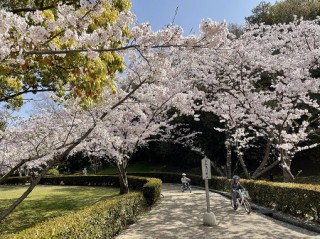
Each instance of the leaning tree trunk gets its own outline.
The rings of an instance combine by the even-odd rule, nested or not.
[[[245,162],[243,158],[243,156],[240,152],[238,155],[238,158],[243,169],[244,173],[247,179],[248,178],[249,180],[250,176],[250,175],[246,166]]]
[[[264,156],[262,161],[258,167],[252,175],[252,179],[256,179],[257,177],[262,175],[261,172],[268,172],[266,171],[265,171],[267,163],[268,163],[270,153],[271,145],[272,144],[270,140],[268,138],[268,141],[265,149]]]
[[[216,161],[210,161],[211,163],[211,165],[220,176],[225,176],[225,173],[219,168],[215,162]]]
[[[13,175],[14,172],[20,168],[27,162],[41,158],[45,156],[44,154],[40,155],[34,157],[21,160],[18,164],[11,168],[4,176],[0,178],[0,185],[5,183],[8,178]]]
[[[291,158],[287,153],[287,151],[283,150],[282,157],[282,164],[283,174],[283,178],[284,182],[292,182],[294,181],[294,177],[291,171]]]
[[[247,178],[249,179],[250,178],[250,174],[249,173],[246,165],[244,160],[242,152],[241,152],[239,147],[239,143],[237,141],[236,146],[236,150],[237,156],[243,170],[246,177]]]
[[[127,174],[127,168],[125,163],[117,163],[117,168],[119,172],[119,180],[120,190],[120,194],[125,194],[129,193],[129,188]]]
[[[57,156],[51,161],[49,162],[47,166],[40,174],[40,175],[31,181],[31,183],[28,189],[8,208],[0,215],[0,223],[9,215],[13,212],[13,211],[20,203],[24,201],[24,200],[33,190],[38,184],[43,176],[52,168],[54,164],[60,161],[61,159],[66,157],[72,149],[72,147],[69,147],[65,152]]]
[[[84,134],[73,143],[69,146],[60,154],[55,156],[53,161],[52,159],[52,161],[48,163],[48,165],[36,179],[32,182],[27,190],[23,195],[19,198],[1,215],[0,216],[0,223],[9,215],[10,215],[15,208],[28,196],[39,182],[42,177],[47,173],[52,166],[59,162],[63,159],[67,157],[72,150],[77,146],[85,139],[89,136],[96,126],[96,124],[95,124],[87,130]],[[123,98],[111,107],[111,110],[114,110],[130,97],[133,94],[145,83],[148,78],[146,78],[146,79],[142,81],[129,93]],[[99,119],[101,120],[105,119],[108,114],[110,110],[106,111],[101,115]]]
[[[274,168],[274,167],[280,163],[280,161],[279,160],[275,160],[272,164],[269,165],[264,168],[253,177],[251,178],[254,179],[255,179],[261,176],[265,173],[269,171]]]

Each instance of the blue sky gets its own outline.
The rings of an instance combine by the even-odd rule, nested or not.
[[[145,22],[149,22],[154,30],[158,30],[164,27],[171,22],[175,14],[176,7],[179,7],[177,15],[174,23],[183,27],[185,35],[189,33],[191,29],[198,30],[199,24],[202,19],[210,18],[216,21],[224,21],[231,23],[243,24],[245,21],[244,17],[251,15],[251,10],[261,2],[261,0],[132,0],[132,11],[137,15],[139,23]],[[276,0],[265,1],[273,3]]]

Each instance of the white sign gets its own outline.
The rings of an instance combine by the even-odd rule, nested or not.
[[[202,168],[202,175],[203,179],[211,179],[211,163],[209,159],[208,158],[204,158],[204,160],[203,158],[201,162]]]

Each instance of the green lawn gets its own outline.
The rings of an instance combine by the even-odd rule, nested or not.
[[[12,233],[23,230],[49,218],[60,216],[67,213],[78,210],[102,200],[106,200],[113,197],[117,196],[120,190],[116,188],[96,187],[68,186],[48,186],[38,185],[33,191],[16,209],[4,222],[0,224],[0,234]],[[27,186],[0,186],[0,213],[6,208],[26,190]]]
[[[168,165],[152,164],[148,162],[136,162],[136,163],[128,165],[128,173],[148,172],[177,172],[176,168],[173,167]],[[111,168],[101,169],[99,170],[97,174],[100,175],[104,175],[117,174],[118,172],[116,168],[117,167],[109,167]]]
[[[156,172],[165,172],[186,173],[192,173],[201,175],[201,173],[200,169],[183,169],[175,167],[171,165],[159,164],[153,164],[149,162],[135,162],[137,163],[129,164],[128,167],[128,173],[135,173]],[[100,169],[97,174],[99,175],[103,175],[118,174],[116,167],[109,167],[111,168]],[[91,171],[90,174],[92,174]]]

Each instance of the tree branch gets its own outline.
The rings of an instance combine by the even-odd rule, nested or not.
[[[28,90],[22,91],[18,93],[10,95],[4,97],[0,97],[0,102],[4,102],[14,98],[20,95],[26,94],[29,93],[46,92],[53,92],[56,90],[54,89],[35,89],[33,90]]]

